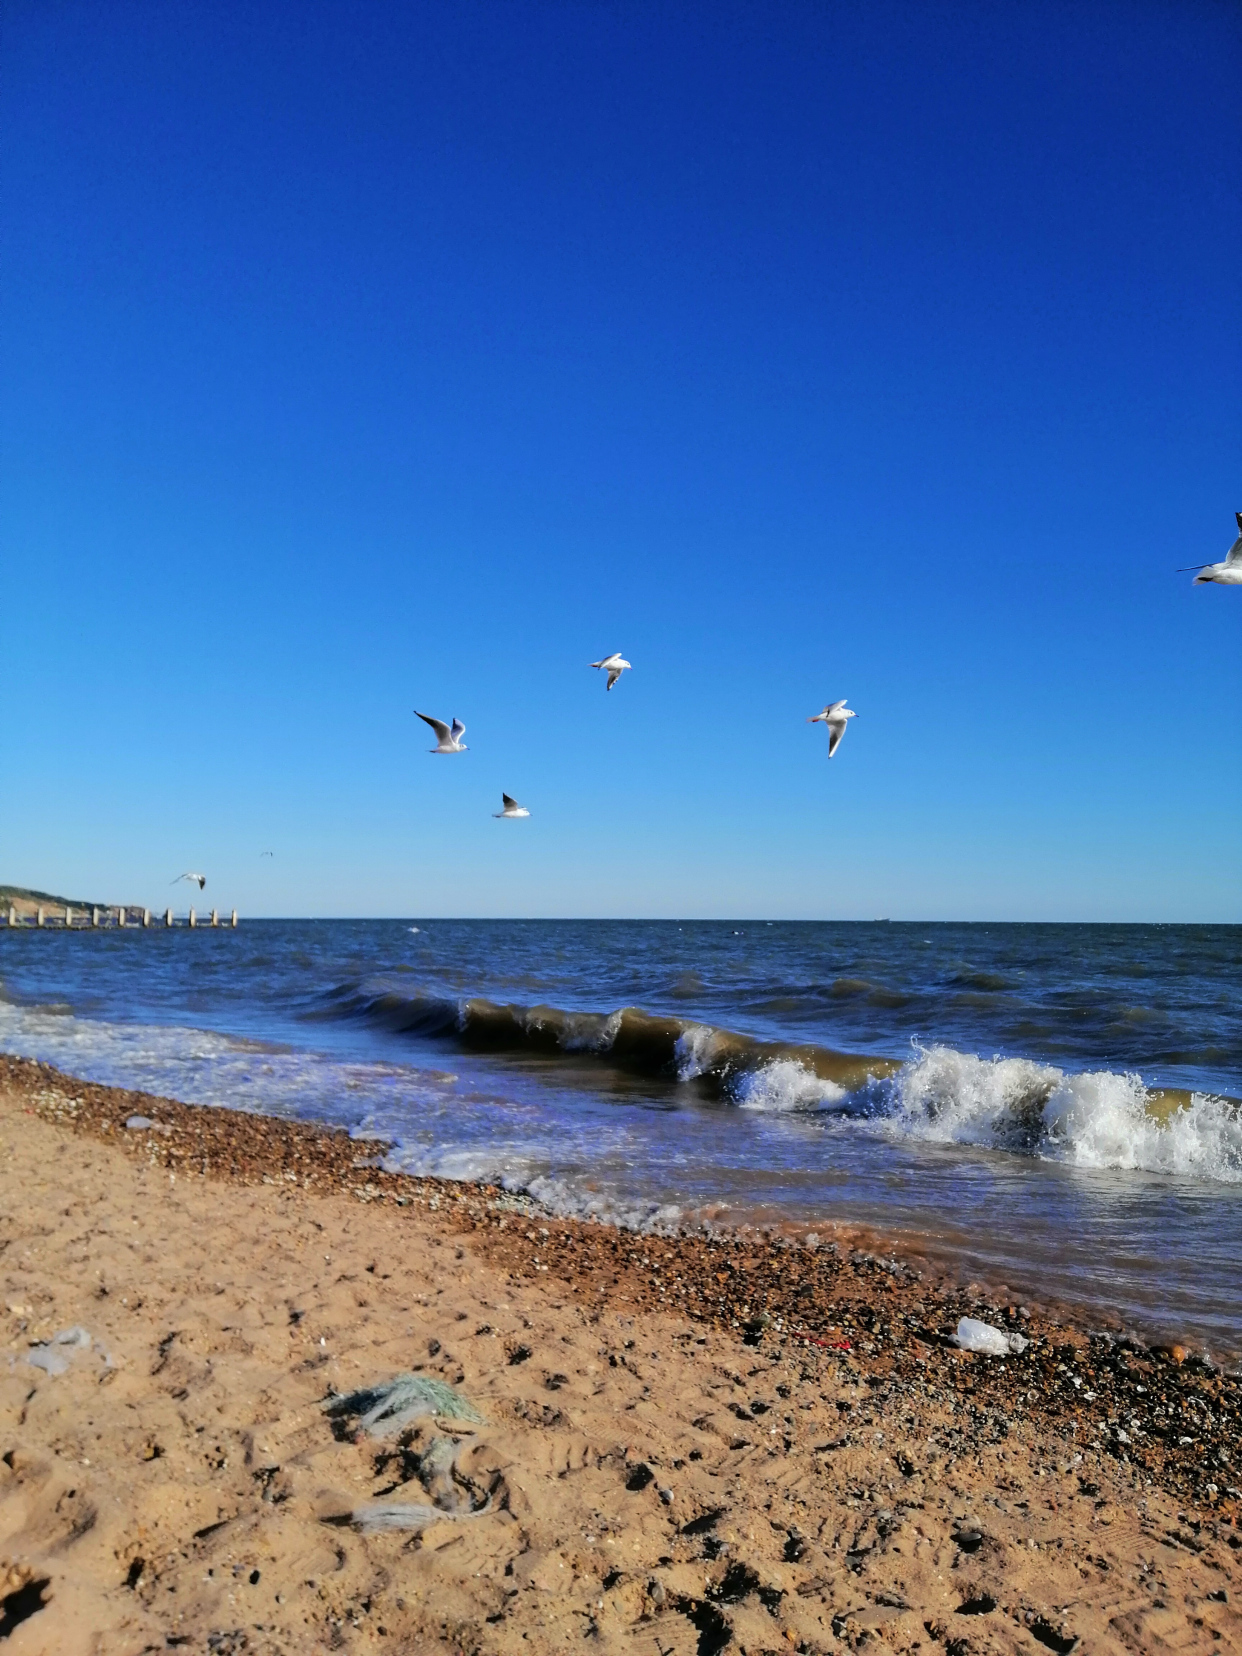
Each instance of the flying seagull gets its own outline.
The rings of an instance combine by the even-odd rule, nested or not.
[[[467,751],[467,747],[461,740],[466,728],[458,719],[454,718],[451,728],[442,721],[415,711],[417,716],[429,725],[437,735],[437,746],[429,752],[451,754]]]
[[[193,872],[186,872],[170,883],[171,884],[179,883],[182,880],[186,880],[196,883],[201,891],[205,888],[206,878],[204,874]]]
[[[531,815],[528,809],[520,805],[508,794],[502,792],[502,800],[503,808],[501,812],[492,814],[497,818],[514,819],[527,818]]]
[[[1202,566],[1188,566],[1199,569],[1192,584],[1210,583],[1242,585],[1242,511],[1235,514],[1239,530],[1238,538],[1234,542],[1223,561]]]
[[[856,716],[855,712],[846,707],[847,697],[828,705],[818,714],[810,718],[806,722],[824,722],[829,729],[829,742],[828,757],[833,756],[845,733],[848,720]]]
[[[270,850],[260,852],[260,858],[267,857],[273,857],[274,853]]]
[[[593,668],[606,670],[608,675],[606,688],[609,692],[618,680],[623,671],[630,668],[631,664],[618,653],[614,653],[608,657],[590,664]]]

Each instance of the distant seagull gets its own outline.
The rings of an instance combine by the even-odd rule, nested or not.
[[[502,792],[503,810],[499,813],[493,813],[494,817],[510,819],[528,818],[530,814],[529,810],[519,804],[510,796]]]
[[[415,711],[417,716],[429,725],[438,737],[437,746],[430,752],[452,754],[467,751],[467,747],[460,739],[465,731],[465,726],[458,719],[454,718],[451,728],[442,721]]]
[[[170,883],[171,884],[179,883],[182,880],[186,880],[196,883],[201,891],[205,888],[206,878],[204,874],[193,872],[186,872]]]
[[[267,857],[274,857],[274,854],[271,850],[260,852],[260,858]]]
[[[1242,585],[1242,511],[1235,514],[1239,530],[1239,534],[1223,561],[1202,566],[1187,566],[1200,569],[1192,584],[1209,583]]]
[[[846,707],[847,697],[828,705],[818,714],[810,718],[806,722],[824,722],[829,730],[829,742],[828,757],[833,756],[845,733],[848,719],[855,717],[856,713]]]
[[[619,679],[623,671],[631,668],[631,664],[618,653],[614,653],[608,657],[590,664],[593,668],[606,670],[608,675],[606,688],[609,692]]]

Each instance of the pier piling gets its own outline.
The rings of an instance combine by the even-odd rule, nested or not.
[[[197,926],[196,910],[191,906],[189,913],[188,923],[191,930]]]
[[[164,921],[165,927],[171,928],[173,924],[173,912],[170,906],[165,912]]]
[[[39,906],[37,910],[37,926],[42,929],[45,925],[45,912],[43,907]]]

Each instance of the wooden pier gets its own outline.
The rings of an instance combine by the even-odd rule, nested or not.
[[[224,919],[214,907],[207,918],[200,918],[192,907],[186,915],[175,915],[171,908],[166,909],[162,917],[153,922],[151,909],[137,905],[94,905],[90,906],[10,904],[0,914],[0,922],[9,929],[84,930],[149,929],[154,924],[162,929],[238,928],[238,916],[235,908]]]

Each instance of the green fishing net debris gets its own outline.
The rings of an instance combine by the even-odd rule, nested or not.
[[[363,1532],[371,1534],[392,1531],[420,1530],[448,1516],[434,1507],[415,1503],[377,1502],[356,1508],[348,1516],[348,1521]]]
[[[494,1476],[490,1488],[458,1469],[457,1461],[462,1445],[451,1439],[435,1436],[417,1460],[417,1477],[430,1502],[374,1501],[340,1514],[327,1516],[321,1521],[336,1525],[351,1525],[367,1533],[420,1530],[433,1523],[448,1520],[458,1521],[481,1517],[492,1510],[497,1491],[503,1488],[503,1480]],[[350,1394],[353,1399],[371,1395],[382,1388],[370,1388],[368,1392]]]
[[[456,1463],[461,1446],[450,1439],[436,1437],[419,1458],[418,1477],[431,1504],[390,1501],[372,1502],[356,1508],[349,1515],[349,1522],[366,1533],[394,1530],[418,1530],[436,1521],[469,1519],[482,1516],[492,1509],[495,1489],[485,1490],[475,1481],[460,1472]]]
[[[484,1418],[469,1401],[447,1383],[430,1377],[401,1373],[389,1381],[329,1398],[323,1405],[324,1412],[333,1417],[356,1416],[361,1427],[372,1437],[395,1436],[418,1419],[429,1417],[460,1420],[472,1424],[484,1424]]]

